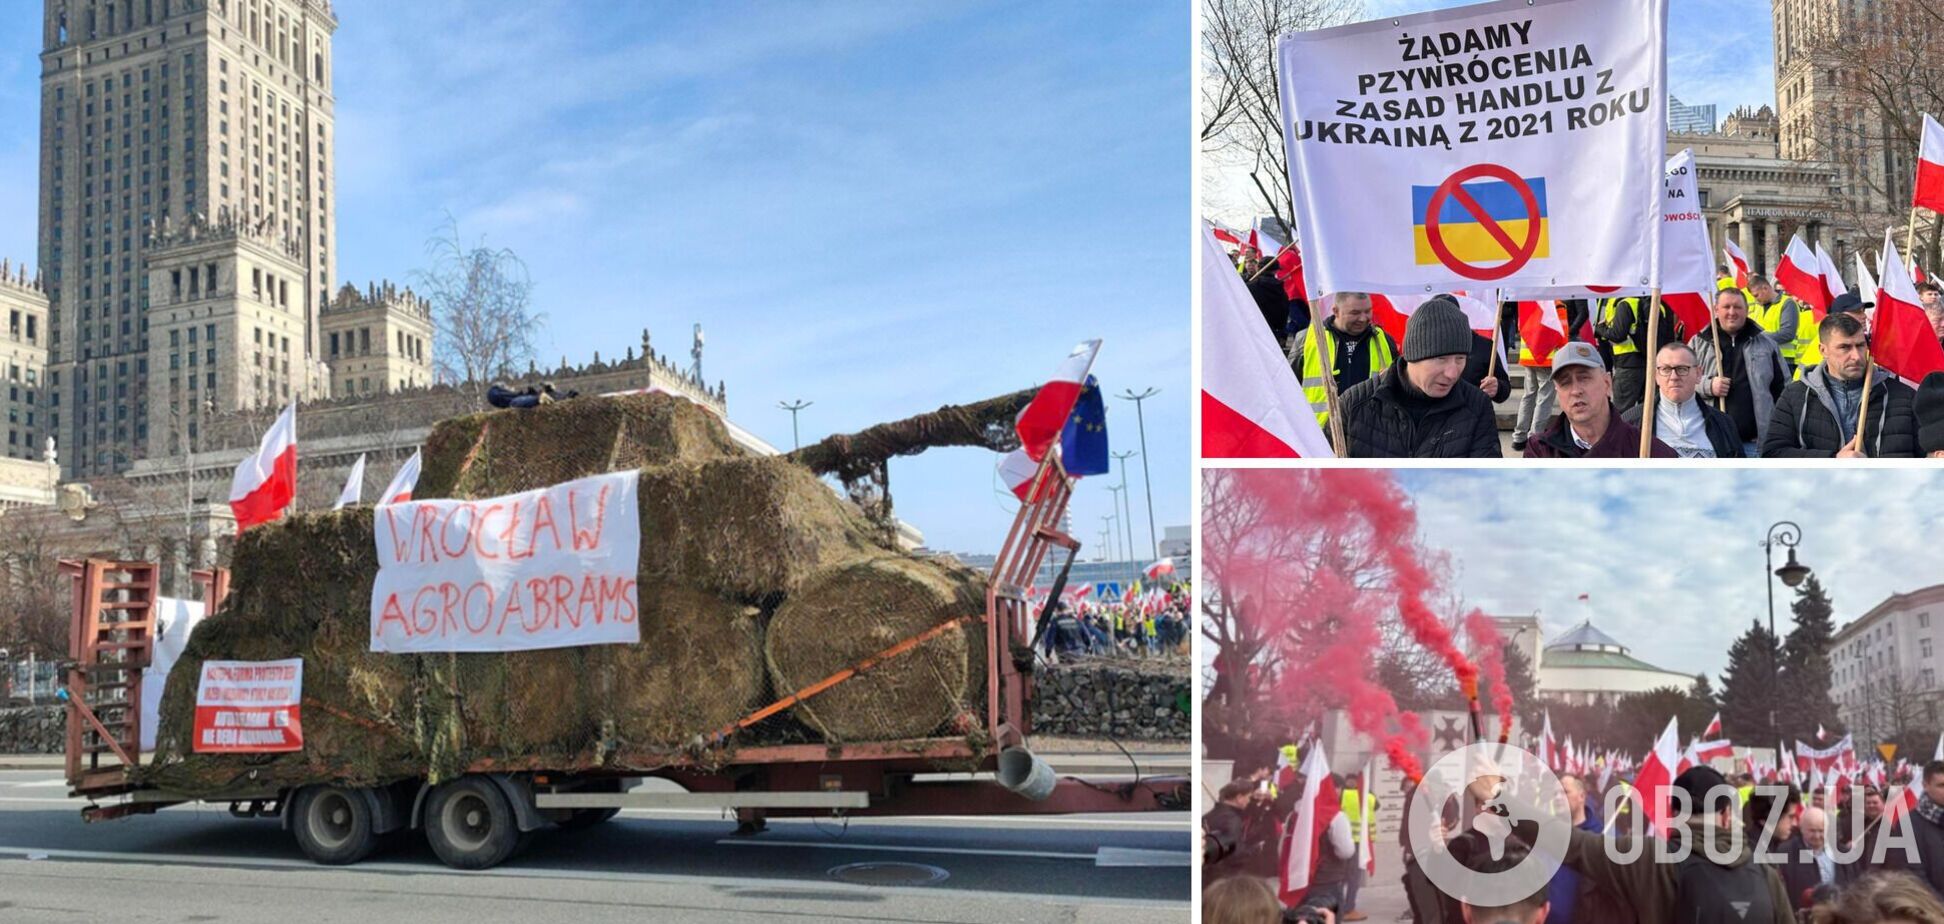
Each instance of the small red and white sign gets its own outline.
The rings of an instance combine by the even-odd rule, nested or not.
[[[197,692],[192,750],[197,753],[274,753],[300,751],[304,747],[300,715],[303,667],[302,658],[262,662],[230,661],[204,661]]]

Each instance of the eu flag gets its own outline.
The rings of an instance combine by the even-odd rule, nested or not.
[[[1111,464],[1102,393],[1094,376],[1090,374],[1062,432],[1062,460],[1068,474],[1074,476],[1108,474]]]

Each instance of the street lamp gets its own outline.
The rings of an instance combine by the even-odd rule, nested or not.
[[[1800,527],[1791,521],[1780,521],[1771,525],[1762,544],[1765,550],[1766,562],[1773,577],[1767,581],[1768,590],[1769,627],[1771,635],[1777,642],[1777,657],[1771,659],[1771,692],[1779,692],[1779,663],[1780,641],[1775,629],[1774,578],[1780,578],[1787,588],[1794,589],[1810,574],[1810,569],[1797,561],[1795,550],[1801,538]],[[1777,544],[1788,549],[1787,562],[1780,567],[1774,567],[1773,552]],[[1769,711],[1769,734],[1774,738],[1779,730],[1775,721],[1775,712],[1772,707]]]
[[[1122,504],[1126,499],[1126,485],[1109,485],[1108,489],[1114,500],[1115,515],[1124,530],[1123,540],[1125,544],[1122,549],[1131,550],[1125,553],[1129,560],[1133,559],[1132,551],[1131,503],[1128,506],[1130,511],[1126,516],[1122,516]]]
[[[1799,563],[1795,550],[1801,538],[1800,527],[1791,521],[1780,521],[1770,526],[1766,539],[1762,542],[1766,555],[1766,563],[1774,576],[1781,579],[1785,586],[1791,589],[1798,587],[1811,572],[1809,568]],[[1774,582],[1770,580],[1768,586],[1769,627],[1771,634],[1775,634]],[[1786,564],[1778,568],[1774,566],[1773,551],[1778,544],[1789,551]]]
[[[798,431],[798,414],[801,410],[815,403],[811,401],[804,401],[800,399],[792,402],[778,402],[777,406],[781,409],[790,412],[792,417],[793,451],[800,448],[800,437]]]
[[[1127,388],[1118,398],[1125,400],[1133,400],[1136,404],[1139,424],[1141,448],[1140,453],[1143,460],[1144,486],[1150,531],[1151,551],[1154,558],[1159,558],[1152,508],[1151,476],[1148,463],[1148,454],[1146,449],[1143,401],[1159,392],[1159,388],[1149,387],[1138,394]]]

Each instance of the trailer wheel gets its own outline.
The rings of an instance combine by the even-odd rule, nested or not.
[[[577,830],[594,826],[614,818],[620,811],[619,807],[606,807],[602,808],[576,809],[571,811],[567,818],[557,823],[562,830]]]
[[[369,856],[378,847],[379,839],[375,832],[369,799],[357,789],[337,786],[309,786],[299,791],[293,804],[291,828],[302,851],[315,862],[327,865],[345,865],[355,863]]]
[[[501,789],[491,781],[482,777],[468,776],[441,785],[433,791],[427,808],[425,825],[427,839],[435,854],[447,865],[454,868],[474,870],[490,868],[509,858],[523,842],[514,809]]]

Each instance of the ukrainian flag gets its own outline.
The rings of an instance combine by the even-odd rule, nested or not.
[[[1514,255],[1454,194],[1445,198],[1438,217],[1440,237],[1454,258],[1473,265],[1489,266],[1510,261]],[[1508,182],[1485,179],[1462,184],[1461,188],[1497,225],[1503,235],[1515,246],[1523,245],[1529,232],[1530,215],[1519,192]],[[1438,186],[1412,186],[1415,252],[1415,264],[1433,265],[1441,263],[1428,242],[1426,219],[1432,198]],[[1544,178],[1524,178],[1536,199],[1539,227],[1534,259],[1547,258],[1549,249],[1546,187]]]

